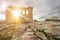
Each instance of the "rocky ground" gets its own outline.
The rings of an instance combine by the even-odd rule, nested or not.
[[[8,31],[6,31],[6,33],[4,32],[5,31],[5,29],[3,31],[0,31],[0,34],[2,34],[3,33],[4,34],[5,33],[5,34],[8,33],[8,36],[7,37],[9,37],[9,39],[6,39],[6,40],[9,40],[10,39],[10,40],[55,40],[55,36],[56,38],[59,38],[59,36],[56,35],[60,35],[60,21],[58,21],[56,22],[56,21],[41,21],[41,22],[35,21],[35,22],[25,22],[24,24],[15,24],[15,25],[14,24],[12,25],[12,24],[10,24],[11,25],[12,29],[10,27],[8,27]],[[14,30],[14,26],[16,29]],[[13,34],[11,35],[11,34]],[[3,40],[5,40],[3,39]],[[9,24],[8,25],[9,25]],[[9,28],[10,28],[10,29]],[[11,29],[11,30],[10,30]],[[13,30],[13,31],[12,30]],[[8,32],[9,31],[9,32]],[[11,37],[10,37],[11,36]],[[0,37],[1,38],[1,37]]]
[[[54,22],[50,21],[46,21],[44,22],[39,22],[27,23],[23,24],[19,26],[18,27],[14,33],[14,35],[13,35],[11,40],[56,40],[54,39],[55,35],[60,35],[60,22]]]

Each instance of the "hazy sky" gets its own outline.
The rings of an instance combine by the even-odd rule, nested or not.
[[[11,4],[15,5],[26,6],[32,6],[33,8],[33,18],[38,20],[39,19],[44,19],[48,18],[52,16],[58,16],[60,19],[60,0],[0,0],[0,19],[6,19],[4,18],[5,16],[5,10],[2,8],[1,7],[2,3],[5,2],[8,4],[6,5],[11,5]],[[2,16],[3,16],[3,17],[2,18]]]

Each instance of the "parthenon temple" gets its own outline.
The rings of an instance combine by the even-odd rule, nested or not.
[[[33,20],[33,16],[32,11],[33,11],[33,7],[19,7],[9,6],[6,11],[6,22],[9,23],[24,23],[25,19],[24,18],[30,19]],[[21,15],[22,15],[22,16],[21,17]]]

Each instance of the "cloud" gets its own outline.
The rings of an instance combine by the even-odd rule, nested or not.
[[[33,8],[33,15],[34,19],[38,19],[41,18],[39,19],[44,19],[48,18],[52,16],[58,16],[60,19],[60,0],[15,0],[17,1],[13,0],[6,0],[7,3],[16,5],[23,6],[32,6]],[[1,1],[0,0],[0,2],[1,2]]]
[[[32,2],[35,9],[34,14],[37,16],[34,16],[38,18],[36,19],[41,18],[39,19],[44,19],[48,18],[52,16],[58,16],[60,19],[60,0],[39,0],[35,1],[35,0]],[[39,15],[40,15],[40,16],[39,17]]]

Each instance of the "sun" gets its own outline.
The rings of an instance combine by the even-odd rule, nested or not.
[[[12,15],[16,18],[18,18],[20,16],[21,12],[19,9],[16,9],[12,11]]]

